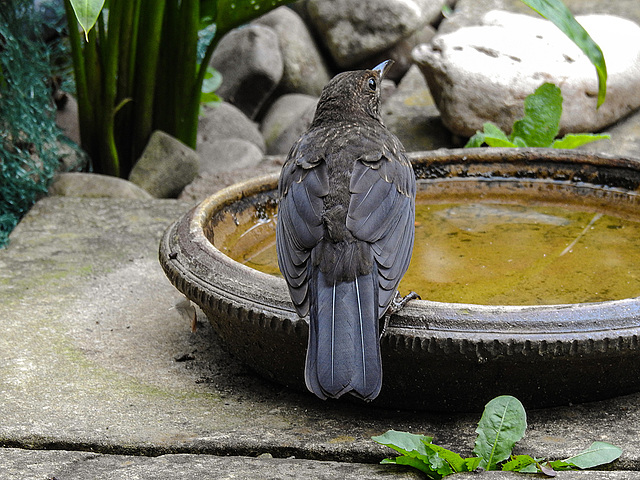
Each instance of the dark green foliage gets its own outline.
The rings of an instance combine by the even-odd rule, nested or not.
[[[526,428],[526,413],[520,401],[514,397],[506,395],[494,398],[486,406],[476,431],[478,435],[474,450],[475,457],[465,458],[456,453],[434,444],[431,437],[391,430],[382,435],[371,438],[376,442],[389,447],[399,452],[401,456],[384,459],[381,464],[394,464],[410,466],[420,470],[430,479],[438,480],[445,476],[457,473],[474,471],[478,469],[510,471],[525,473],[539,473],[550,477],[555,476],[557,471],[593,468],[616,460],[623,453],[620,448],[605,442],[595,442],[587,449],[565,460],[547,461],[526,455],[512,455],[513,446],[524,436]]]
[[[39,25],[36,21],[31,2],[20,0],[4,1],[0,10],[0,248],[8,243],[8,235],[22,217],[39,197],[46,193],[49,184],[59,164],[57,141],[60,133],[55,124],[55,110],[50,93],[51,70],[47,45],[39,38]]]
[[[511,134],[507,136],[499,127],[488,121],[483,126],[483,131],[478,131],[469,140],[464,148],[479,147],[486,144],[492,147],[546,147],[568,149],[574,148],[594,141],[611,138],[608,134],[567,134],[563,138],[555,140],[559,130],[563,99],[560,88],[551,83],[544,83],[532,94],[527,96],[524,103],[524,117],[514,122]]]
[[[83,148],[90,154],[96,172],[127,177],[153,131],[161,130],[175,137],[190,147],[195,148],[203,82],[212,78],[208,65],[212,52],[220,38],[230,30],[292,0],[111,0],[105,4],[103,0],[65,0],[74,64]],[[212,90],[215,79],[206,85],[205,103],[217,99]],[[84,31],[79,31],[78,22]]]

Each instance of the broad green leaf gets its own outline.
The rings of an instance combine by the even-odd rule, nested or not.
[[[548,462],[555,471],[572,470],[576,468],[573,465],[562,460],[558,460],[554,461]]]
[[[408,452],[415,451],[421,454],[427,454],[425,443],[429,443],[432,441],[432,437],[393,430],[390,430],[381,435],[372,437],[373,441],[391,448],[403,454],[408,454]]]
[[[439,457],[448,463],[454,472],[458,473],[470,471],[466,461],[458,454],[438,445],[432,444],[430,443],[425,446],[429,449],[432,449]]]
[[[538,471],[536,459],[528,455],[515,455],[507,462],[502,466],[502,471],[512,471],[521,472],[529,467],[533,465],[533,473]]]
[[[483,123],[483,131],[479,131],[473,136],[469,140],[465,146],[467,148],[480,147],[485,143],[492,147],[515,147],[516,145],[510,141],[504,132],[496,125],[490,122]]]
[[[487,145],[491,147],[505,147],[514,148],[519,146],[507,140],[503,140],[502,138],[498,138],[485,135],[485,139],[484,140]]]
[[[277,7],[283,5],[293,2],[295,0],[218,0],[217,5],[217,14],[216,21],[219,31],[226,32],[233,28],[241,25],[260,16]]]
[[[528,147],[527,143],[522,139],[519,137],[517,136],[512,139],[514,146],[517,147]]]
[[[484,143],[484,135],[482,132],[478,131],[473,136],[469,138],[468,142],[464,145],[464,148],[474,148],[481,147]]]
[[[551,146],[557,149],[572,149],[580,146],[586,144],[596,141],[606,139],[610,139],[610,135],[606,134],[567,134],[561,139],[555,140]]]
[[[598,100],[597,105],[598,107],[604,102],[606,95],[606,90],[607,72],[605,60],[602,52],[600,48],[591,38],[584,28],[578,23],[569,10],[560,0],[521,0],[527,5],[538,13],[552,22],[564,33],[584,52],[596,69],[599,85]]]
[[[484,133],[484,142],[488,145],[492,147],[514,147],[515,145],[511,142],[507,136],[499,127],[494,124],[490,122],[483,123]]]
[[[440,478],[445,475],[448,475],[454,472],[447,462],[441,458],[435,450],[431,448],[432,437],[391,430],[382,435],[371,438],[375,441],[389,447],[399,452],[403,455],[394,459],[387,459],[384,463],[392,463],[392,460],[397,464],[410,465],[424,472],[433,474],[433,478]],[[418,467],[417,460],[421,463]]]
[[[470,457],[465,459],[465,463],[467,468],[467,470],[471,472],[476,470],[479,466],[482,459],[479,457]]]
[[[88,33],[95,24],[106,0],[69,0],[79,23],[85,33],[85,38],[87,38]]]
[[[526,429],[526,413],[520,401],[513,396],[499,396],[490,401],[486,406],[476,430],[478,434],[473,453],[482,458],[478,466],[488,470],[495,470],[498,463],[508,459],[515,443],[523,437]]]
[[[622,449],[606,442],[594,442],[589,448],[578,454],[564,460],[563,462],[570,464],[581,469],[586,469],[609,463],[619,458],[622,453]]]
[[[428,464],[419,459],[414,457],[404,456],[400,456],[395,458],[389,458],[382,461],[381,464],[390,464],[405,465],[410,466],[419,470],[426,474],[428,478],[432,479],[437,480],[441,479],[443,475],[439,474],[430,468]]]
[[[215,20],[217,15],[217,0],[200,0],[200,4],[199,8],[200,14],[201,28],[205,27]]]
[[[561,90],[555,85],[548,83],[544,83],[532,94],[526,97],[524,104],[524,118],[515,122],[511,133],[510,140],[519,137],[530,147],[547,147],[551,145],[558,132],[560,119],[562,112],[562,97]]]

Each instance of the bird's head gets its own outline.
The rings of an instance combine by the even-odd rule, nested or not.
[[[347,120],[353,117],[357,119],[368,116],[380,121],[379,111],[382,79],[394,62],[393,60],[386,60],[370,70],[347,71],[336,75],[324,88],[320,97],[313,122],[315,124],[343,119]]]

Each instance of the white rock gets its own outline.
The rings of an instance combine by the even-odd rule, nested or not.
[[[560,132],[594,132],[606,127],[640,106],[640,27],[631,21],[608,15],[589,15],[576,18],[603,50],[609,76],[606,102],[596,110],[598,86],[596,71],[586,56],[560,30],[547,20],[501,11],[491,11],[485,15],[481,26],[465,27],[451,33],[436,36],[431,43],[417,46],[412,55],[426,78],[445,125],[454,133],[464,136],[470,136],[480,129],[484,122],[492,121],[508,133],[514,121],[522,117],[524,99],[543,83],[550,82],[560,87],[564,98]]]

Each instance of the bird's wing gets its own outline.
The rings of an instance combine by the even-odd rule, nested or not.
[[[323,211],[323,198],[329,193],[329,182],[326,162],[321,158],[311,158],[302,152],[314,151],[305,147],[306,137],[302,137],[293,147],[283,168],[279,182],[279,200],[276,242],[278,261],[280,269],[287,282],[292,300],[299,315],[304,317],[309,311],[309,273],[308,264],[311,254],[311,250],[323,237],[322,215]]]
[[[383,314],[394,297],[398,285],[409,265],[413,246],[415,222],[415,200],[416,186],[414,173],[410,163],[405,154],[392,142],[383,148],[381,153],[360,158],[355,163],[350,185],[351,196],[347,219],[347,227],[355,237],[371,244],[378,269],[379,295],[379,316]]]

